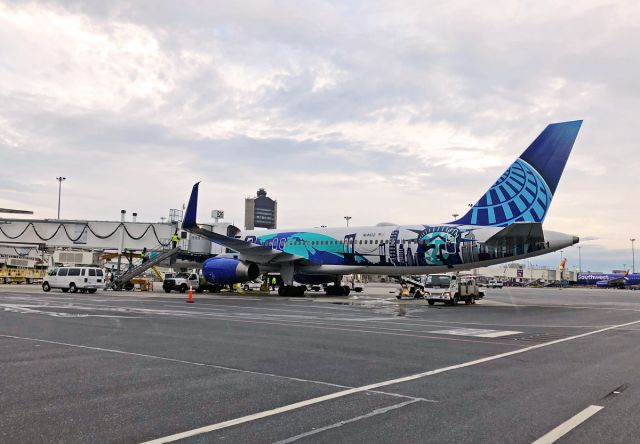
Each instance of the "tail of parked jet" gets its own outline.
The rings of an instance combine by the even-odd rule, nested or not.
[[[514,222],[543,222],[583,120],[568,122],[550,124],[545,129],[513,164],[506,170],[496,182],[465,215],[451,223],[456,224],[489,226],[506,226]]]

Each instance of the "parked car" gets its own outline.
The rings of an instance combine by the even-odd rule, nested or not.
[[[492,279],[488,282],[487,287],[490,288],[503,288],[503,282],[499,280],[496,279]]]
[[[64,292],[69,292],[74,293],[78,292],[85,293],[94,293],[99,289],[103,289],[105,284],[104,279],[104,273],[102,269],[97,267],[57,267],[50,270],[43,279],[42,287],[44,292],[48,292],[52,289],[60,289]]]
[[[244,291],[260,291],[262,287],[263,283],[263,281],[259,279],[254,280],[246,282],[242,284],[242,287]]]

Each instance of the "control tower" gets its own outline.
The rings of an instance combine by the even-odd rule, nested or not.
[[[260,188],[257,193],[256,197],[246,198],[245,201],[245,230],[252,230],[257,227],[263,228],[274,229],[277,227],[277,201],[267,197],[267,193],[264,188]]]

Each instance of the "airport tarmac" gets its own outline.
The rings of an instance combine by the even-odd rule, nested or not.
[[[388,287],[372,287],[353,298],[288,298],[248,295],[195,295],[195,304],[187,304],[182,294],[99,292],[93,295],[42,291],[37,287],[2,285],[0,291],[0,442],[253,442],[345,442],[530,443],[542,438],[539,442],[619,443],[638,442],[640,427],[640,291],[564,289],[495,289],[476,305],[428,306],[423,301],[396,300]]]

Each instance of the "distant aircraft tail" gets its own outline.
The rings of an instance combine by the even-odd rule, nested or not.
[[[582,119],[575,121],[550,124],[544,130],[523,153],[501,176],[495,183],[465,215],[450,223],[455,224],[489,226],[506,226],[514,222],[543,222],[547,213],[553,196],[582,123]]]
[[[566,268],[566,264],[567,260],[565,257],[560,263],[559,268],[561,270],[565,270]]]

